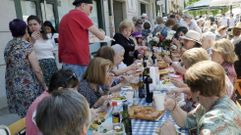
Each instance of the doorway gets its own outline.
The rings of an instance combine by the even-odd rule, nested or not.
[[[113,1],[113,6],[114,20],[115,29],[115,33],[119,32],[119,26],[120,22],[124,20],[123,9],[123,2],[117,1]]]
[[[143,13],[147,13],[146,10],[146,4],[142,3],[140,3],[141,16]]]

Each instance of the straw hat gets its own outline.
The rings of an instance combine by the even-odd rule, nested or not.
[[[221,32],[219,31],[229,28],[227,26],[219,26],[217,29],[218,32]]]
[[[240,32],[238,32],[239,31],[241,30],[241,22],[239,22],[233,27],[233,29],[231,30],[231,35],[233,35],[233,36],[239,36],[240,35]],[[237,31],[239,34],[237,35]]]
[[[239,22],[232,28],[235,29],[241,29],[241,22]]]
[[[201,41],[201,34],[200,33],[193,30],[188,30],[188,32],[183,36],[180,37],[183,39],[185,39],[197,42],[198,43],[201,45],[202,44]]]

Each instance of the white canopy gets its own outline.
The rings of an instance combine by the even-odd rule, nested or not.
[[[235,8],[232,9],[232,13],[234,16],[239,15],[241,14],[241,8],[239,7]],[[225,13],[226,14],[230,14],[230,10]]]
[[[210,6],[227,6],[241,4],[241,0],[213,0],[210,2]]]

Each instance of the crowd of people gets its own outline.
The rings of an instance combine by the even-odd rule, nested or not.
[[[165,109],[171,112],[172,117],[180,127],[191,129],[194,134],[237,134],[241,133],[241,110],[233,103],[236,99],[234,85],[236,79],[241,79],[240,61],[241,55],[241,23],[230,19],[220,18],[215,18],[203,17],[198,20],[187,14],[176,14],[170,15],[165,19],[161,17],[157,17],[154,26],[144,13],[140,18],[134,17],[133,20],[124,20],[120,23],[118,32],[114,34],[112,45],[101,47],[94,58],[91,58],[89,47],[89,31],[101,40],[105,39],[105,32],[99,29],[93,23],[89,16],[92,10],[92,0],[74,0],[73,4],[75,8],[67,13],[61,20],[59,26],[58,35],[51,22],[47,21],[43,23],[37,16],[32,15],[27,18],[27,25],[22,19],[13,19],[9,24],[9,28],[11,32],[13,39],[9,41],[4,51],[4,56],[6,64],[6,91],[9,110],[12,113],[16,113],[21,117],[26,117],[26,131],[28,135],[34,135],[38,134],[49,135],[66,135],[87,134],[88,126],[98,111],[105,109],[108,105],[108,101],[114,96],[119,94],[121,87],[126,86],[132,78],[141,74],[139,62],[145,57],[147,52],[154,51],[154,47],[149,44],[150,38],[158,37],[160,45],[162,40],[170,36],[170,32],[175,31],[168,48],[161,48],[168,51],[177,53],[179,57],[174,59],[172,55],[163,54],[162,59],[178,73],[183,76],[183,81],[171,79],[171,82],[177,87],[172,91],[175,93],[184,93],[190,100],[191,106],[183,107],[177,105],[176,101],[172,98],[167,97],[165,101]],[[160,134],[174,134],[175,128],[170,124],[166,124],[160,127]],[[55,55],[52,48],[58,43],[59,62],[63,64],[62,69],[58,69],[55,60]]]

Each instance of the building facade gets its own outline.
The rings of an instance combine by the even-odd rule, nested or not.
[[[36,15],[42,19],[43,21],[47,20],[51,21],[57,29],[59,22],[64,15],[70,10],[74,8],[72,4],[73,0],[1,0],[0,9],[0,19],[1,17],[0,26],[0,86],[0,109],[7,106],[5,84],[5,63],[3,55],[4,49],[8,41],[12,39],[12,37],[8,27],[8,23],[15,18],[20,18],[26,21],[27,17],[30,15]],[[118,31],[118,27],[120,22],[125,19],[132,19],[132,17],[140,17],[142,13],[146,13],[148,15],[151,22],[156,18],[157,12],[156,0],[94,0],[94,6],[92,14],[90,16],[95,24],[100,28],[104,29],[107,35],[112,36]],[[95,52],[101,45],[97,43],[98,44],[90,44],[91,52]]]

